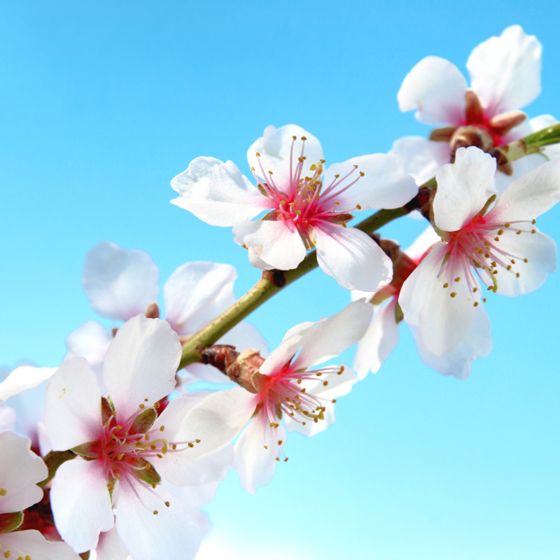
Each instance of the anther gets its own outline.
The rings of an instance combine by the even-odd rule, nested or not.
[[[451,298],[455,298],[457,294],[456,292],[451,292],[450,295]]]

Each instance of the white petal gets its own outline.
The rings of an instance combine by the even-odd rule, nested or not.
[[[465,105],[465,95],[467,88],[466,80],[457,67],[445,59],[433,56],[429,56],[421,60],[406,76],[397,95],[400,111],[407,111],[417,109],[416,118],[427,124],[459,124],[464,117]]]
[[[398,341],[399,331],[395,316],[396,300],[391,300],[388,304],[381,307],[376,307],[374,314],[369,327],[359,342],[354,363],[354,367],[360,379],[364,379],[368,372],[376,373],[380,368],[382,364],[395,347]]]
[[[492,215],[504,222],[512,222],[520,220],[532,220],[552,208],[560,199],[560,160],[555,160],[546,163],[511,183],[499,198]]]
[[[106,330],[102,325],[94,321],[88,321],[76,329],[67,337],[66,342],[69,357],[84,357],[93,368],[103,363],[104,357],[108,347],[112,339],[111,333]]]
[[[276,459],[280,454],[280,448],[278,441],[285,443],[286,435],[282,425],[275,429],[270,428],[262,417],[258,416],[252,420],[235,445],[235,467],[239,475],[242,487],[254,494],[258,487],[268,484],[272,478],[276,467]]]
[[[472,326],[477,310],[473,305],[473,301],[466,282],[459,282],[451,288],[444,289],[443,285],[446,279],[437,278],[447,249],[442,243],[437,243],[404,283],[399,298],[399,303],[404,313],[404,320],[418,329],[418,333],[428,351],[439,356],[454,350],[472,334]],[[451,290],[457,293],[456,297],[450,297]]]
[[[191,161],[186,170],[172,179],[171,186],[180,196],[170,201],[176,205],[187,210],[206,223],[217,226],[232,226],[242,221],[250,219],[259,214],[266,205],[266,200],[241,172],[233,162],[229,161],[223,162],[213,157],[199,157]]]
[[[362,300],[351,303],[340,312],[329,318],[316,323],[313,328],[305,332],[301,345],[301,350],[294,364],[298,368],[306,368],[326,361],[333,357],[338,355],[355,343],[363,336],[369,325],[374,307]]]
[[[171,487],[160,484],[153,490],[137,483],[133,489],[129,482],[122,480],[116,512],[116,528],[120,537],[134,560],[153,560],[157,558],[173,558],[179,560],[189,560],[194,558],[199,545],[201,536],[196,514],[179,498],[174,495]],[[165,502],[171,504],[166,507]]]
[[[249,221],[245,221],[233,227],[234,241],[248,250],[249,261],[251,265],[262,270],[267,270],[275,268],[263,261],[259,256],[261,248],[260,246],[248,246],[245,241],[245,238],[252,235],[260,229],[262,222],[258,221],[253,222]]]
[[[86,461],[78,457],[62,464],[58,469],[52,483],[50,498],[56,527],[63,539],[77,552],[84,552],[96,547],[99,534],[110,530],[114,524],[114,517],[106,479],[101,466],[97,461]]]
[[[64,363],[53,376],[48,387],[44,422],[53,450],[67,450],[87,442],[94,440],[101,425],[101,395],[96,376],[85,359],[81,358],[72,358]]]
[[[137,316],[126,323],[118,332],[107,352],[103,372],[103,380],[119,416],[125,418],[139,410],[139,405],[143,403],[151,405],[172,392],[175,387],[175,377],[181,354],[181,347],[178,337],[167,322],[156,319],[148,319],[142,316]]]
[[[487,111],[488,117],[507,111],[521,108],[529,104],[539,95],[541,88],[541,61],[542,47],[536,37],[527,35],[518,24],[505,29],[499,37],[494,36],[480,44],[473,50],[467,62],[467,67],[471,75],[472,88],[478,95]]]
[[[42,368],[30,366],[20,366],[12,371],[0,384],[0,401],[5,401],[28,390],[35,388],[48,379],[56,372],[56,368]]]
[[[324,185],[327,186],[336,181],[336,175],[343,177],[351,173],[347,180],[341,183],[340,188],[351,182],[356,176],[357,182],[333,200],[340,203],[339,211],[349,211],[377,208],[396,208],[405,204],[415,196],[418,190],[413,178],[406,171],[402,159],[394,154],[383,154],[379,153],[354,157],[344,162],[331,165],[324,173]],[[365,174],[359,177],[360,172]]]
[[[434,177],[438,169],[443,165],[450,162],[451,154],[451,150],[448,142],[436,142],[428,140],[422,137],[404,137],[394,142],[390,153],[393,153],[402,159],[405,171],[412,176],[419,186],[433,177]]]
[[[114,528],[109,531],[101,534],[99,540],[97,548],[95,552],[95,560],[127,560],[128,552],[121,540],[116,529]]]
[[[47,478],[48,471],[42,459],[30,450],[30,441],[11,432],[1,432],[0,437],[0,490],[0,514],[17,512],[27,508],[41,500],[44,492],[36,484]]]
[[[257,350],[262,354],[266,354],[268,351],[268,345],[266,340],[257,328],[250,324],[245,322],[239,324],[222,338],[218,342],[232,345],[239,349],[248,349],[248,348]]]
[[[7,406],[0,403],[0,432],[6,431],[13,430],[15,423],[16,418],[15,411],[11,408]]]
[[[158,293],[158,270],[149,255],[143,251],[124,249],[113,243],[105,242],[94,247],[87,253],[83,272],[82,283],[87,296],[93,309],[103,316],[125,321],[140,313],[144,313],[148,305],[156,301]]]
[[[534,291],[542,286],[548,275],[556,270],[556,242],[536,229],[533,235],[530,230],[518,235],[513,231],[506,229],[497,244],[498,248],[515,257],[516,264],[510,272],[501,268],[496,278],[498,293],[510,296],[516,296]],[[523,258],[527,258],[528,262],[524,263]],[[519,272],[519,278],[515,274]]]
[[[169,278],[164,287],[164,294],[166,309],[166,319],[177,333],[181,335],[188,335],[192,334],[213,319],[234,301],[233,287],[237,274],[236,269],[229,265],[207,262],[195,262],[184,264],[176,269]]]
[[[474,147],[457,149],[455,163],[445,165],[436,173],[437,189],[433,204],[434,220],[439,229],[450,232],[459,230],[466,223],[482,210],[489,197],[494,193],[495,187],[494,178],[496,170],[496,159]]]
[[[54,560],[80,560],[80,557],[63,542],[48,541],[39,531],[33,530],[25,530],[0,535],[0,549],[4,557],[13,559]]]
[[[419,262],[423,256],[424,256],[433,244],[440,241],[440,238],[432,227],[428,226],[413,242],[410,246],[405,249],[405,253],[415,262]]]
[[[301,175],[303,177],[311,174],[310,166],[319,162],[324,157],[321,145],[317,138],[299,126],[295,125],[286,125],[281,127],[268,126],[261,137],[252,144],[247,153],[248,162],[256,175],[267,181],[272,181],[279,190],[287,192],[291,186],[290,161],[292,156],[292,171],[295,172],[295,168],[302,153],[305,158]],[[271,178],[268,171],[274,172]],[[296,141],[292,140],[295,135]],[[306,140],[302,141],[303,136]]]
[[[499,196],[515,181],[521,178],[525,175],[544,164],[549,160],[548,156],[542,153],[534,153],[526,156],[511,163],[512,171],[511,176],[501,172],[497,173],[495,178],[496,184],[496,190]]]
[[[327,230],[316,228],[314,231],[318,262],[323,271],[334,278],[343,288],[367,291],[375,291],[392,280],[392,263],[376,242],[371,239],[367,234],[355,228],[332,225]]]
[[[267,267],[274,268],[281,270],[290,270],[297,267],[305,257],[306,253],[306,249],[303,241],[296,228],[291,228],[283,221],[264,220],[258,223],[258,227],[253,232],[246,234],[243,238],[243,243],[248,246],[249,250],[254,253],[255,257],[265,263]]]

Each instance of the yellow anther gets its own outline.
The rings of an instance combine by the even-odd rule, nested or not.
[[[7,492],[8,491],[4,488],[0,488],[0,497],[6,496]]]
[[[455,292],[451,292],[450,295],[451,298],[455,298],[457,295],[457,293]]]

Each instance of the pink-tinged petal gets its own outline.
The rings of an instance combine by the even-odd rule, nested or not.
[[[355,289],[366,291],[376,291],[382,286],[390,282],[392,277],[392,263],[376,242],[365,233],[355,228],[331,225],[326,229],[315,228],[314,232],[319,266],[327,274],[331,276],[343,287],[350,290]]]
[[[66,346],[68,350],[68,357],[82,357],[86,359],[92,367],[99,366],[103,361],[107,350],[112,338],[111,333],[100,324],[94,321],[88,321],[72,332],[66,339]]]
[[[16,419],[16,415],[15,410],[7,406],[0,403],[0,432],[8,431],[14,429]]]
[[[6,401],[13,397],[38,386],[53,376],[57,368],[51,368],[28,366],[20,366],[12,371],[0,384],[0,401]]]
[[[326,361],[338,355],[355,343],[363,336],[369,325],[372,316],[373,306],[362,299],[351,303],[340,312],[333,316],[317,323],[305,333],[301,343],[301,350],[294,363],[294,368],[306,368]]]
[[[422,137],[404,137],[394,142],[390,153],[394,154],[402,159],[406,173],[412,176],[419,186],[433,177],[434,177],[438,169],[443,165],[450,162],[451,156],[451,150],[448,142],[437,142],[428,140]]]
[[[349,188],[333,199],[338,211],[345,211],[366,210],[374,208],[396,208],[405,204],[415,196],[418,190],[413,178],[406,171],[403,161],[394,154],[383,154],[379,153],[354,157],[344,162],[331,165],[324,173],[324,185],[328,186],[337,180],[336,176],[343,177],[350,174],[347,180],[341,184],[350,184],[355,174],[356,182]]]
[[[396,301],[392,300],[386,305],[376,308],[368,328],[358,345],[354,363],[354,367],[358,375],[359,379],[365,378],[368,372],[377,373],[385,360],[395,347],[398,341],[399,335],[399,330],[395,315]]]
[[[418,262],[436,242],[440,242],[440,238],[432,227],[428,226],[413,242],[410,246],[405,249],[405,252],[413,261]]]
[[[207,262],[194,262],[184,264],[176,269],[169,278],[164,287],[164,296],[166,308],[166,319],[177,333],[181,335],[191,335],[213,319],[234,301],[233,288],[237,274],[236,269],[229,265]]]
[[[416,118],[425,124],[460,124],[464,117],[465,107],[465,94],[467,90],[467,84],[464,77],[454,64],[440,57],[428,56],[417,63],[404,79],[397,96],[400,110],[407,111],[416,109]]]
[[[54,450],[67,450],[89,441],[94,440],[101,425],[101,394],[96,376],[85,359],[81,358],[73,358],[63,363],[53,376],[48,386],[44,421],[49,439]]]
[[[98,545],[95,551],[95,560],[127,560],[128,556],[128,552],[124,544],[120,538],[116,529],[114,528],[109,531],[101,534],[99,538]]]
[[[120,489],[116,513],[116,526],[119,536],[134,560],[153,560],[159,558],[170,558],[188,560],[194,558],[200,542],[201,532],[197,515],[180,497],[175,495],[171,486],[160,484],[155,490],[137,483],[133,487],[129,481],[123,479]]]
[[[38,560],[80,560],[80,558],[67,544],[60,542],[48,541],[39,531],[33,530],[25,530],[0,535],[0,550],[3,557],[15,560],[25,560],[29,559]]]
[[[82,283],[87,296],[93,309],[103,316],[114,319],[125,321],[140,313],[144,313],[148,305],[156,301],[158,293],[158,270],[149,255],[143,251],[124,249],[113,243],[105,242],[94,247],[87,253],[82,278]]]
[[[493,218],[505,222],[513,222],[521,220],[533,220],[550,209],[560,200],[560,160],[547,162],[510,184],[499,198],[492,213]]]
[[[232,161],[223,162],[213,157],[198,157],[191,162],[186,170],[172,179],[171,186],[180,195],[171,201],[175,205],[189,211],[201,220],[211,225],[227,227],[252,218],[259,214],[266,205],[266,200],[240,171]]]
[[[86,461],[78,457],[62,464],[58,469],[52,483],[50,497],[52,509],[56,527],[62,538],[77,552],[84,552],[96,547],[100,533],[108,531],[114,526],[114,517],[107,482],[101,467],[97,461]]]
[[[303,241],[298,231],[282,221],[265,220],[258,223],[258,228],[243,237],[243,244],[247,246],[251,254],[250,258],[252,263],[256,259],[265,263],[266,268],[275,268],[281,270],[290,270],[296,268],[306,256],[306,249]]]
[[[266,424],[265,420],[259,417],[255,417],[240,437],[235,446],[235,467],[238,473],[242,487],[254,494],[258,487],[268,484],[272,478],[276,467],[276,460],[281,454],[281,447],[285,444],[286,436],[284,429],[281,425],[277,428],[272,428]],[[282,444],[278,444],[279,440]]]
[[[44,461],[30,450],[30,441],[11,432],[1,432],[0,437],[0,514],[17,512],[23,510],[40,501],[43,495],[43,490],[36,485],[47,477],[48,471]]]
[[[175,377],[181,354],[181,346],[177,335],[165,321],[137,316],[126,323],[118,332],[107,352],[103,372],[103,380],[119,416],[125,418],[139,410],[140,404],[150,405],[171,393],[175,387]]]
[[[154,424],[155,431],[163,427],[162,434],[168,441],[189,442],[199,441],[193,446],[181,451],[169,452],[161,457],[154,459],[154,466],[163,478],[176,485],[186,485],[192,478],[189,467],[198,461],[220,450],[232,441],[249,420],[255,409],[254,396],[243,389],[237,387],[230,390],[216,392],[195,401],[184,397],[173,400]]]
[[[445,375],[455,376],[458,379],[464,379],[468,378],[471,372],[472,362],[479,357],[483,357],[489,354],[492,347],[492,343],[490,323],[487,313],[484,309],[480,309],[476,314],[471,326],[470,333],[465,337],[463,342],[458,344],[454,350],[447,352],[442,355],[437,355],[430,353],[414,328],[413,329],[420,354],[425,363],[439,372]]]
[[[444,287],[447,278],[443,279],[438,277],[447,249],[443,243],[437,243],[404,283],[399,298],[399,302],[404,314],[404,321],[416,328],[428,351],[439,356],[454,350],[472,334],[472,326],[478,307],[473,307],[473,299],[466,281],[459,282],[450,287]],[[449,295],[455,293],[454,298]]]
[[[524,232],[519,235],[514,231],[508,229],[500,236],[500,240],[497,244],[500,250],[515,257],[516,265],[509,271],[503,268],[497,276],[497,290],[501,295],[516,296],[534,291],[542,286],[549,274],[556,270],[557,251],[555,241],[529,225]],[[535,233],[531,233],[534,229]]]
[[[527,35],[518,24],[505,29],[500,36],[494,36],[474,48],[467,62],[467,67],[470,73],[472,88],[478,94],[489,116],[516,109],[520,109],[530,103],[541,93],[541,60],[542,48],[540,43],[535,36]]]
[[[292,172],[295,173],[295,168],[302,153],[305,158],[301,173],[302,177],[312,174],[311,165],[319,163],[324,157],[322,148],[318,139],[300,126],[294,125],[287,125],[280,127],[268,126],[264,131],[263,136],[257,139],[250,147],[247,153],[248,162],[255,174],[268,182],[273,182],[277,189],[284,192],[288,192],[290,185],[290,161],[292,158]],[[268,172],[272,170],[272,177]]]
[[[488,199],[495,192],[495,185],[494,178],[496,170],[496,160],[488,154],[474,147],[457,149],[455,163],[445,165],[436,173],[437,189],[433,204],[434,219],[437,227],[444,231],[451,232],[459,230],[467,222],[482,210]]]

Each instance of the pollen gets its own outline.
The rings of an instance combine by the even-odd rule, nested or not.
[[[3,497],[7,495],[7,490],[4,488],[0,488],[0,497]]]

